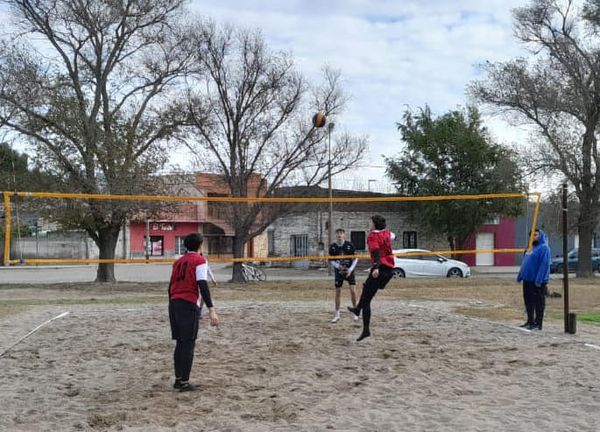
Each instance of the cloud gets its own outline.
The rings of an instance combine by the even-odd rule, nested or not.
[[[502,61],[524,53],[513,37],[511,9],[522,5],[522,0],[462,0],[458,2],[443,0],[332,0],[325,2],[314,0],[290,0],[285,2],[277,0],[192,0],[190,7],[195,12],[220,22],[261,29],[266,40],[273,49],[290,51],[294,55],[299,69],[312,80],[319,80],[323,64],[341,69],[345,88],[351,99],[346,111],[336,122],[336,129],[370,136],[371,148],[367,165],[383,165],[382,154],[393,155],[402,149],[396,125],[407,107],[417,108],[428,104],[436,115],[466,104],[465,87],[472,79],[481,78],[478,65],[486,61]],[[495,117],[488,126],[498,140],[526,142],[526,133]],[[384,169],[366,167],[357,175],[382,179]],[[0,4],[0,23],[8,23],[6,8]]]
[[[479,75],[478,65],[486,61],[505,60],[524,53],[512,37],[511,9],[523,3],[519,0],[499,0],[450,2],[442,0],[424,2],[416,0],[399,2],[395,0],[371,1],[330,1],[325,4],[315,1],[208,1],[191,3],[195,10],[220,22],[261,28],[266,39],[273,48],[291,51],[297,59],[300,70],[316,80],[324,63],[342,70],[346,91],[353,97],[345,114],[336,121],[336,127],[371,136],[370,165],[382,165],[381,154],[394,154],[402,148],[395,125],[407,107],[421,107],[428,103],[436,114],[466,104],[465,86]],[[505,136],[514,142],[515,129],[495,118],[489,127],[500,141]],[[368,175],[381,177],[383,169]]]

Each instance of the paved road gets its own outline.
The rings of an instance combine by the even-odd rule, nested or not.
[[[81,282],[94,281],[96,274],[96,265],[74,265],[72,266],[46,266],[0,267],[0,284],[54,283]],[[168,282],[170,276],[171,264],[116,264],[115,269],[115,276],[118,281],[149,282]],[[266,268],[267,280],[314,279],[325,279],[329,277],[326,270],[305,270],[282,268]],[[231,279],[232,268],[226,264],[212,263],[211,268],[218,282],[225,282]]]
[[[83,282],[94,281],[96,274],[96,265],[74,265],[72,266],[44,266],[0,267],[0,284],[54,283]],[[171,268],[171,264],[118,264],[115,266],[116,280],[121,281],[146,282],[168,282]],[[306,270],[286,268],[266,268],[267,280],[317,280],[330,278],[325,269],[310,269]],[[493,276],[498,277],[514,278],[518,271],[518,267],[508,267],[500,268],[489,267],[485,268],[472,268],[473,277]],[[213,263],[211,267],[218,282],[227,282],[231,277],[231,267],[225,264]],[[361,270],[358,274],[364,274]]]

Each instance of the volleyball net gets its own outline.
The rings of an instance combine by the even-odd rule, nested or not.
[[[184,253],[183,238],[191,232],[200,232],[205,236],[204,251],[212,262],[324,262],[346,256],[329,256],[329,244],[336,239],[336,230],[343,229],[347,240],[354,244],[358,259],[368,259],[366,242],[371,215],[380,214],[386,218],[388,228],[397,235],[392,245],[396,255],[404,257],[434,255],[452,256],[501,255],[519,254],[531,246],[540,208],[541,194],[537,192],[527,194],[509,193],[436,196],[392,196],[352,192],[352,196],[287,196],[242,198],[212,194],[206,196],[118,195],[38,192],[3,192],[3,265],[130,263],[150,263],[171,262]],[[449,246],[448,236],[421,223],[428,218],[439,217],[442,223],[463,223],[467,226],[483,214],[493,214],[495,209],[507,209],[506,202],[511,202],[512,217],[504,217],[499,212],[493,220],[479,221],[482,230],[468,234],[459,245]],[[92,238],[100,220],[123,215],[116,242],[110,245],[115,251],[114,258],[101,258],[100,248]],[[234,258],[235,223],[254,213],[254,223],[247,224],[248,231],[258,233],[243,246],[243,257]],[[479,232],[482,239],[491,238],[491,242],[479,242]],[[406,249],[424,249],[431,252],[410,251]]]

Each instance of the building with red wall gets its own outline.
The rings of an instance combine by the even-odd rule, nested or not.
[[[482,226],[474,236],[467,241],[464,247],[465,250],[483,250],[496,249],[515,248],[516,230],[516,219],[509,217],[500,216],[490,223]],[[471,266],[512,266],[516,265],[516,253],[498,253],[496,254],[490,253],[472,254],[462,255],[459,259]]]
[[[233,229],[227,219],[223,205],[216,202],[196,201],[169,206],[169,211],[163,211],[153,216],[146,216],[142,214],[132,219],[129,224],[130,248],[131,257],[143,257],[147,254],[152,257],[171,257],[180,255],[184,253],[183,238],[191,232],[200,232],[205,236],[204,251],[209,255],[215,257],[232,257]],[[173,186],[174,194],[181,196],[203,197],[218,196],[231,196],[229,188],[223,177],[215,174],[197,173],[191,178],[179,177],[180,183]],[[261,183],[259,176],[252,176],[248,187],[250,196],[257,196]],[[253,256],[255,248],[252,240],[247,246],[247,256]],[[146,242],[149,236],[150,242]]]

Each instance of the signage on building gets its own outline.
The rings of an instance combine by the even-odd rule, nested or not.
[[[173,223],[152,223],[151,228],[154,231],[174,231],[175,229],[175,224]]]

